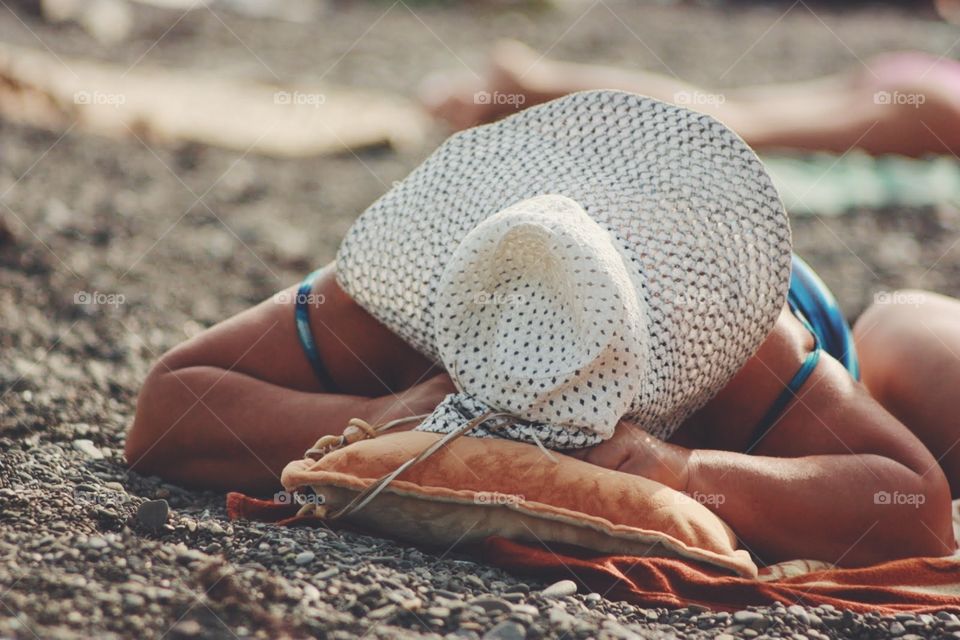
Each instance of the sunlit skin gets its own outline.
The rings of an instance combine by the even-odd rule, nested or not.
[[[814,342],[806,330],[786,309],[759,350],[718,395],[665,442],[650,438],[638,427],[622,421],[612,439],[594,447],[569,453],[594,464],[648,477],[700,499],[733,527],[745,546],[767,562],[804,556],[855,566],[903,556],[938,556],[953,552],[950,498],[960,490],[960,452],[955,393],[960,385],[960,301],[918,292],[901,297],[911,303],[878,305],[867,310],[854,327],[865,384],[856,383],[836,360],[825,355],[780,422],[756,447],[746,451],[756,424],[800,365]],[[277,490],[281,470],[324,434],[339,434],[350,418],[359,417],[373,423],[428,413],[454,388],[448,376],[364,311],[336,284],[333,264],[316,281],[310,314],[314,338],[336,388],[323,388],[305,357],[295,331],[292,295],[270,299],[209,329],[164,354],[145,380],[125,446],[132,469],[190,486],[262,492]],[[878,491],[912,497],[896,505],[874,500]]]

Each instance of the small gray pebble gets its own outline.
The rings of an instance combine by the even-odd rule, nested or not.
[[[139,609],[143,607],[146,603],[145,599],[141,596],[137,594],[133,593],[128,593],[123,597],[124,605],[132,609]]]
[[[471,585],[480,590],[487,590],[488,588],[486,584],[481,579],[476,576],[471,574],[468,574],[463,577],[464,581]]]
[[[187,637],[199,637],[204,631],[203,627],[195,620],[181,620],[174,625],[170,630],[171,636],[180,638]]]
[[[311,551],[303,551],[295,556],[294,562],[298,565],[305,565],[311,563],[315,558],[315,553]]]
[[[75,449],[90,459],[95,460],[99,460],[105,458],[102,452],[90,439],[76,439],[72,444]]]
[[[766,627],[768,622],[767,618],[762,614],[757,612],[744,610],[733,613],[733,622],[736,624],[740,624],[752,627]]]
[[[497,612],[508,612],[512,610],[510,603],[502,599],[490,596],[481,596],[468,601],[468,605],[479,607],[484,611],[488,613]]]
[[[170,509],[168,502],[163,498],[158,500],[149,500],[143,503],[138,507],[136,515],[137,520],[140,525],[147,529],[155,531],[159,529],[167,522]]]
[[[337,575],[340,571],[339,567],[335,566],[332,566],[314,575],[313,579],[317,581],[324,581]]]
[[[561,580],[545,588],[541,593],[542,596],[548,598],[556,598],[573,595],[577,593],[577,586],[575,582],[571,580]]]
[[[106,548],[108,546],[108,542],[104,538],[97,536],[93,536],[88,539],[86,544],[88,548],[98,550]]]
[[[483,636],[484,640],[524,640],[526,636],[526,631],[523,625],[511,620],[506,620],[494,626]]]

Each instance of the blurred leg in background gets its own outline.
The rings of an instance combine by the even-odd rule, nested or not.
[[[687,106],[716,117],[739,133],[752,146],[759,149],[786,148],[840,152],[856,147],[874,155],[893,153],[914,156],[960,152],[960,62],[915,52],[885,54],[869,61],[865,66],[840,74],[808,81],[713,91],[656,73],[551,60],[517,41],[502,41],[493,47],[485,80],[470,82],[447,75],[435,75],[423,82],[422,99],[428,110],[457,130],[502,118],[519,110],[578,91],[597,89],[620,89]]]

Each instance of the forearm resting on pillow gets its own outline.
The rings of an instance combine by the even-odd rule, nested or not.
[[[128,433],[126,452],[128,464],[139,473],[158,475],[176,483],[213,489],[267,492],[280,488],[280,472],[287,463],[298,458],[323,435],[339,435],[350,419],[356,417],[376,423],[429,410],[429,403],[418,397],[419,386],[399,394],[375,398],[338,394],[304,392],[281,387],[238,372],[205,366],[171,369],[158,366],[153,370],[145,383],[138,402],[135,420]]]
[[[927,473],[919,473],[889,458],[874,454],[820,455],[792,458],[769,457],[715,450],[696,450],[691,458],[687,492],[727,522],[753,554],[769,562],[801,558],[826,560],[842,566],[862,566],[902,557],[947,555],[954,551],[950,497],[937,466]]]

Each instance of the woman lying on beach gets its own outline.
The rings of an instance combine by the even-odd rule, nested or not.
[[[471,127],[574,92],[598,89],[618,89],[637,93],[709,114],[734,130],[754,149],[803,149],[843,153],[855,148],[871,154],[899,154],[916,157],[928,154],[960,154],[960,62],[921,52],[899,52],[880,55],[845,73],[806,81],[714,91],[657,73],[551,60],[517,41],[502,41],[493,47],[484,79],[438,74],[425,80],[421,95],[427,109],[456,129]]]
[[[960,494],[960,453],[955,394],[960,385],[960,302],[927,292],[897,292],[865,311],[851,332],[826,288],[791,251],[788,222],[776,193],[758,160],[736,135],[710,117],[631,94],[600,90],[572,95],[456,136],[360,217],[341,246],[338,258],[303,282],[175,347],[159,360],[144,383],[125,449],[131,468],[190,486],[261,492],[275,491],[282,468],[325,434],[339,435],[351,417],[375,424],[430,413],[425,423],[400,426],[446,432],[488,408],[511,416],[488,431],[552,448],[597,465],[650,478],[691,495],[724,495],[706,504],[730,525],[751,551],[766,561],[811,557],[853,567],[904,556],[939,556],[954,552],[950,496]]]

